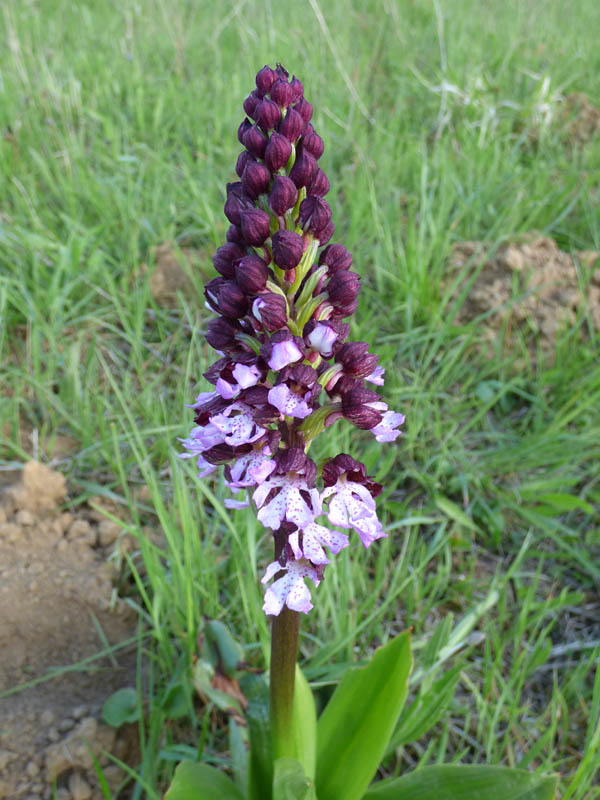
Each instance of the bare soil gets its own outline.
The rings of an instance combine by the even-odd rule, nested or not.
[[[569,144],[579,147],[600,138],[600,109],[594,106],[586,95],[582,93],[571,93],[565,99],[562,116],[564,128],[564,137]]]
[[[107,558],[125,535],[121,527],[87,504],[73,512],[66,510],[67,486],[63,475],[33,460],[25,465],[19,482],[0,491],[0,799],[50,800],[55,784],[58,800],[99,800],[103,797],[98,785],[92,754],[97,758],[113,791],[119,786],[125,774],[109,760],[108,753],[134,764],[136,732],[122,727],[119,732],[101,722],[101,708],[105,699],[120,687],[135,685],[135,645],[116,650],[106,657],[93,659],[98,653],[135,635],[136,616],[114,593],[115,569]],[[60,676],[34,683],[55,671],[60,671]],[[35,684],[15,692],[10,690],[27,683]]]
[[[454,295],[455,299],[470,285],[457,317],[459,324],[480,318],[481,338],[490,345],[502,336],[505,351],[518,351],[516,339],[525,343],[530,353],[534,358],[539,346],[547,355],[553,351],[559,334],[586,319],[580,330],[583,335],[589,332],[589,324],[596,331],[600,330],[600,252],[582,251],[572,255],[560,249],[554,240],[532,232],[511,243],[503,245],[493,254],[482,242],[459,242],[453,248],[449,263],[451,275],[462,269],[464,277]]]

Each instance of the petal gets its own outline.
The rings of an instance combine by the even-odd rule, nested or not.
[[[268,363],[269,367],[274,370],[278,370],[302,358],[302,354],[298,347],[293,340],[286,340],[288,341],[278,342],[273,345],[270,357]]]
[[[312,411],[303,398],[293,393],[286,384],[279,384],[271,389],[268,393],[268,399],[270,404],[275,406],[283,415],[291,416],[303,419],[311,414]]]
[[[256,366],[247,366],[243,364],[236,363],[235,367],[233,369],[233,376],[242,390],[250,387],[256,385],[260,376],[260,372]]]

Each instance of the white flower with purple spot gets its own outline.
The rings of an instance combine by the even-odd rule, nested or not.
[[[346,529],[353,528],[359,535],[364,546],[368,548],[373,541],[386,536],[377,517],[375,502],[367,488],[362,484],[346,480],[343,476],[332,486],[326,488],[321,495],[321,501],[330,498],[327,514],[329,520],[332,524]]]
[[[311,564],[304,560],[289,561],[284,568],[277,561],[270,563],[262,580],[263,585],[280,571],[285,570],[286,574],[276,580],[266,591],[264,599],[263,610],[267,615],[279,615],[285,604],[291,610],[306,613],[313,608],[309,590],[304,581],[308,576],[317,587],[320,581],[317,571]]]
[[[237,402],[232,404],[220,413],[210,418],[210,422],[223,436],[222,442],[234,446],[253,443],[266,433],[265,429],[258,425],[253,419],[250,407],[241,402]],[[240,412],[233,416],[234,411]]]
[[[303,527],[311,523],[321,512],[321,504],[318,491],[308,487],[306,480],[301,477],[291,477],[287,475],[275,475],[270,477],[256,488],[253,495],[253,499],[258,509],[258,518],[265,526],[277,531],[284,520],[294,523],[299,527]],[[276,490],[272,497],[272,490]]]
[[[347,536],[340,532],[331,530],[315,522],[313,522],[301,529],[296,531],[290,535],[288,540],[296,559],[304,557],[315,564],[325,564],[330,563],[323,548],[328,547],[332,554],[336,554],[350,543]],[[300,546],[300,534],[302,534],[302,546]]]
[[[326,358],[330,358],[333,353],[333,345],[338,338],[338,334],[331,326],[318,323],[307,337],[308,344],[321,355]]]
[[[292,392],[286,383],[282,383],[269,390],[268,395],[268,400],[270,404],[274,406],[285,416],[290,416],[303,419],[311,414],[312,410],[303,397]],[[309,392],[306,396],[310,396]]]
[[[233,386],[223,378],[219,378],[216,383],[216,389],[218,394],[224,399],[231,399],[244,389],[248,388],[257,384],[260,377],[260,370],[254,365],[248,366],[237,362],[232,371],[233,377],[236,382]]]

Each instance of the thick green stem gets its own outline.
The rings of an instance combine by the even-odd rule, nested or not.
[[[270,713],[273,759],[284,757],[295,757],[295,749],[293,731],[293,705],[295,672],[298,646],[299,626],[299,613],[291,610],[284,606],[280,614],[273,619],[272,630],[270,674]]]

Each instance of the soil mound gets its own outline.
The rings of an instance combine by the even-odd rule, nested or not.
[[[502,245],[493,255],[482,242],[461,242],[454,245],[450,260],[451,271],[464,270],[466,275],[455,293],[456,299],[472,279],[474,274],[478,272],[459,311],[457,321],[462,324],[485,315],[480,321],[482,336],[488,342],[494,341],[501,333],[504,337],[505,349],[513,349],[516,337],[521,337],[526,343],[531,354],[535,354],[538,344],[549,353],[554,347],[558,334],[567,327],[575,325],[585,310],[595,330],[600,330],[600,253],[591,251],[578,252],[574,256],[559,249],[555,240],[533,233],[514,243]]]
[[[100,800],[103,796],[98,786],[92,752],[106,769],[105,775],[115,790],[124,774],[107,759],[109,752],[126,761],[134,758],[135,736],[123,728],[118,732],[100,722],[100,709],[105,699],[116,689],[135,684],[135,647],[117,649],[101,659],[93,656],[135,635],[135,615],[114,595],[114,566],[106,559],[124,531],[87,504],[73,513],[62,510],[68,492],[64,476],[33,460],[24,466],[21,481],[0,491],[0,712],[0,799],[50,800],[56,782],[58,800]],[[35,683],[49,674],[49,670],[57,670],[59,677]],[[35,684],[13,694],[9,690],[28,682]],[[89,659],[74,670],[66,669]]]

